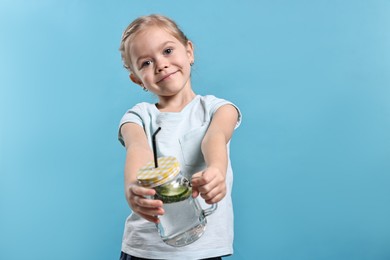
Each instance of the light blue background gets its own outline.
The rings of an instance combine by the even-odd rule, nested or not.
[[[234,196],[236,225],[235,255],[228,259],[390,259],[390,0],[331,0],[205,1],[162,1],[0,0],[0,259],[8,260],[75,259],[118,259],[124,221],[129,211],[123,195],[123,167],[125,152],[116,139],[118,121],[127,108],[143,100],[154,102],[155,98],[131,83],[122,67],[118,49],[122,31],[132,19],[140,15],[158,12],[170,16],[177,21],[196,46],[196,63],[192,74],[195,92],[202,94],[213,94],[233,101],[241,108],[244,118],[232,141],[232,160],[235,171]]]

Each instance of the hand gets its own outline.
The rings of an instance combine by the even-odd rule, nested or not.
[[[195,199],[199,194],[207,202],[205,203],[211,204],[216,203],[222,200],[226,194],[226,187],[225,174],[221,173],[223,172],[217,168],[213,167],[210,167],[205,170],[197,173],[192,176],[192,182],[193,193],[192,195]]]
[[[130,207],[132,211],[136,213],[145,219],[152,222],[157,223],[159,222],[158,215],[163,215],[164,211],[162,207],[163,204],[161,200],[148,199],[144,196],[155,196],[155,190],[142,187],[135,184],[131,184],[126,192],[126,198]]]

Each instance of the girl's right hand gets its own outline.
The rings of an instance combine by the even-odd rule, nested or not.
[[[157,200],[145,198],[145,196],[154,196],[156,190],[142,187],[136,184],[133,184],[128,187],[128,189],[126,193],[126,197],[127,201],[133,212],[139,215],[145,219],[154,223],[159,223],[158,215],[163,215],[164,211],[162,207],[163,204],[161,200]]]

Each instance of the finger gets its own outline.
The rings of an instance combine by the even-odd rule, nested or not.
[[[210,199],[218,195],[219,194],[224,192],[224,188],[219,186],[213,188],[200,193],[203,199],[204,198],[206,200]]]
[[[206,178],[205,180],[203,173],[205,172],[199,172],[197,173],[192,176],[191,183],[193,187],[198,187],[206,184],[207,183]]]
[[[201,193],[201,197],[205,199],[205,200],[209,200],[215,197],[219,194],[222,194],[223,198],[226,194],[226,186],[224,182],[221,182],[223,183],[214,180],[210,183],[199,188],[199,192]]]
[[[201,193],[208,193],[212,190],[218,188],[221,184],[218,180],[217,178],[207,177],[210,179],[206,179],[206,177],[202,177],[206,180],[204,180],[204,184],[198,186],[197,188],[200,194]]]
[[[198,172],[192,175],[192,178],[197,178],[202,177],[203,173],[203,171],[199,171],[201,172]]]
[[[129,188],[132,193],[139,196],[151,196],[155,195],[155,190],[153,189],[146,188],[136,185],[130,185]]]
[[[139,215],[143,218],[151,222],[158,224],[159,222],[159,218],[155,216],[151,216],[140,213],[136,213]]]
[[[132,208],[134,212],[143,216],[155,217],[159,215],[163,215],[164,214],[164,210],[162,207],[162,202],[159,200],[155,200],[145,199],[141,197],[135,197],[134,200],[134,204]]]
[[[134,210],[136,213],[145,215],[146,216],[152,216],[156,217],[164,214],[164,212],[163,208],[150,208],[136,207]]]
[[[219,194],[214,197],[210,199],[205,200],[206,203],[209,204],[214,204],[219,202],[225,197],[226,193],[221,193]]]
[[[198,189],[194,188],[193,187],[192,193],[192,197],[195,198],[199,195],[199,193]]]
[[[134,201],[137,206],[145,208],[159,208],[163,206],[163,204],[161,200],[148,199],[143,197],[138,196],[134,196]]]

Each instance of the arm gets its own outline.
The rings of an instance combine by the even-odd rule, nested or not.
[[[141,126],[134,123],[126,123],[121,127],[121,131],[125,144],[126,149],[125,174],[124,179],[126,199],[131,209],[136,213],[147,220],[156,223],[158,222],[157,215],[161,215],[164,213],[162,207],[162,202],[158,200],[147,199],[143,196],[152,196],[156,193],[153,189],[149,189],[138,186],[136,177],[138,169],[145,165],[148,161],[153,160],[153,154],[148,143],[147,138]]]
[[[201,150],[204,156],[207,168],[202,172],[194,174],[192,179],[193,191],[193,197],[200,195],[208,204],[216,203],[223,199],[226,194],[226,175],[228,159],[227,150],[227,144],[231,138],[238,119],[238,113],[235,107],[231,105],[224,105],[218,109],[214,115],[209,127],[202,142]]]

